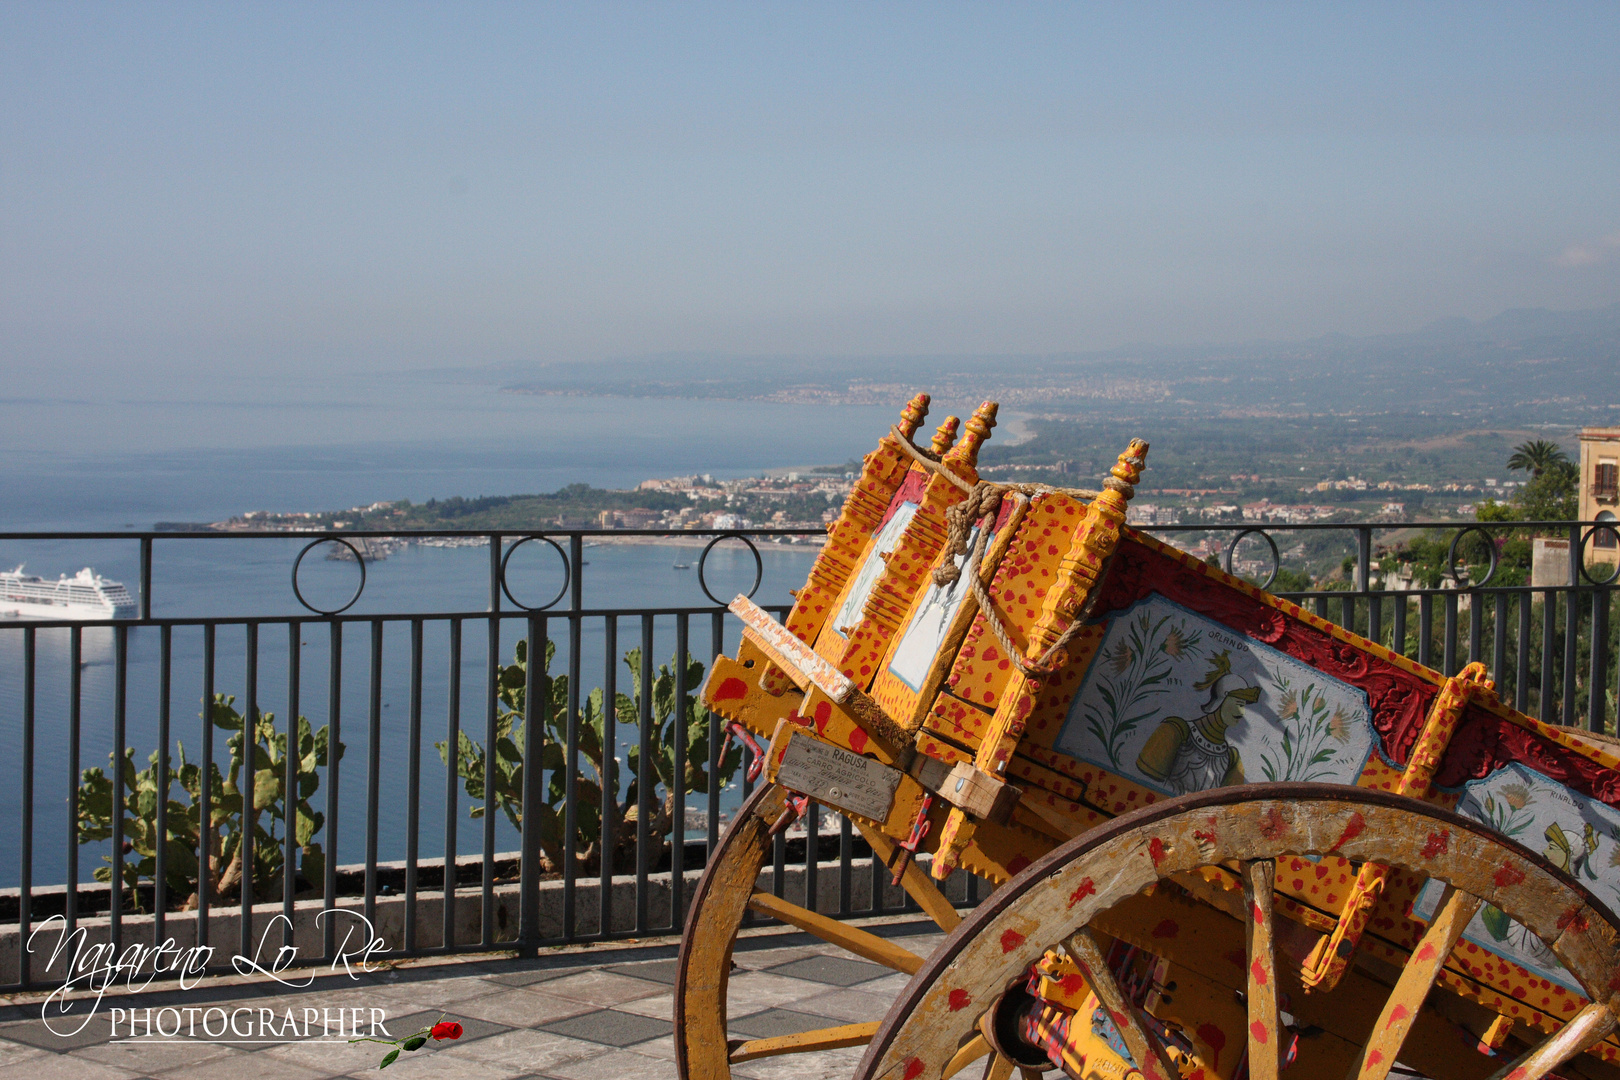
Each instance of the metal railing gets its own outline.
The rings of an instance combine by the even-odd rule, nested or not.
[[[126,768],[112,769],[106,887],[97,889],[80,876],[82,767],[108,750],[121,761],[134,720],[157,768],[152,830],[165,838],[174,812],[176,698],[240,692],[247,722],[275,699],[289,748],[282,763],[281,905],[246,886],[229,902],[237,940],[220,943],[251,957],[268,916],[280,911],[283,944],[292,944],[301,895],[329,912],[351,884],[373,923],[380,903],[403,903],[403,934],[390,956],[514,949],[527,954],[558,944],[679,932],[687,899],[686,873],[699,869],[718,843],[723,816],[749,789],[750,750],[730,786],[713,782],[729,740],[718,715],[695,712],[706,733],[707,790],[687,795],[688,702],[697,694],[685,663],[670,664],[668,761],[676,788],[667,835],[652,831],[658,785],[657,656],[691,657],[707,667],[736,640],[709,580],[711,556],[724,541],[741,542],[756,593],[766,575],[760,546],[817,535],[801,528],[711,532],[694,575],[707,603],[687,606],[585,606],[586,550],[611,538],[653,539],[672,535],[655,530],[460,531],[429,534],[489,546],[481,577],[482,609],[355,611],[367,585],[360,541],[429,535],[355,530],[335,534],[122,532],[0,533],[0,543],[138,544],[139,610],[136,619],[91,623],[35,620],[0,626],[0,657],[9,673],[0,730],[14,728],[17,805],[15,912],[0,912],[25,941],[44,916],[61,914],[68,934],[105,911],[107,940],[120,952],[138,904],[142,939],[161,942],[181,923],[204,946],[222,899],[197,882],[191,910],[175,911],[169,882],[174,845],[159,842],[146,884],[122,888],[130,838],[125,833]],[[1591,524],[1173,525],[1149,530],[1177,543],[1190,534],[1222,538],[1223,564],[1230,568],[1242,542],[1263,544],[1280,567],[1277,535],[1338,533],[1353,555],[1353,577],[1339,590],[1284,594],[1318,613],[1448,674],[1472,659],[1489,663],[1508,701],[1550,722],[1608,728],[1615,651],[1608,612],[1615,584],[1589,578],[1581,560],[1597,536]],[[292,565],[292,592],[306,613],[154,616],[154,567],[177,541],[230,544],[304,541]],[[772,862],[778,895],[793,872],[802,878],[806,905],[840,918],[916,910],[888,881],[848,821],[826,836],[813,808],[801,837],[778,836]],[[555,644],[560,671],[529,662],[522,683],[529,739],[516,754],[524,809],[515,833],[501,821],[498,798],[504,663],[518,639]],[[1373,586],[1378,540],[1396,529],[1450,532],[1450,588],[1394,590]],[[1570,578],[1557,586],[1496,586],[1497,540],[1521,528],[1563,531],[1571,539]],[[305,555],[322,542],[351,547],[361,583],[345,604],[308,603],[297,577]],[[562,585],[545,605],[519,604],[507,576],[516,551],[528,544],[547,546],[560,560]],[[195,789],[201,883],[225,796],[211,768],[202,768]],[[442,807],[423,799],[422,743],[430,726],[442,724],[447,750]],[[337,748],[357,708],[363,728],[364,807],[355,826],[352,765],[342,766]],[[322,708],[332,752],[312,769],[298,746],[299,716],[311,703]],[[543,806],[554,786],[560,793],[561,865],[547,872],[542,855]],[[551,677],[567,675],[561,738],[538,739]],[[302,837],[293,800],[318,774],[322,821]],[[299,854],[314,835],[325,836],[320,880],[298,883]],[[482,778],[457,773],[462,734],[483,742]],[[144,701],[130,709],[131,640],[153,654],[142,662]],[[633,809],[637,821],[629,851],[618,864],[606,841]],[[593,805],[581,764],[594,738],[605,748]],[[253,880],[255,837],[244,811],[238,841],[244,881]],[[600,729],[585,723],[590,697],[581,680],[600,663]],[[582,822],[601,818],[596,868],[582,860]],[[1471,583],[1463,563],[1469,542],[1487,551],[1490,570]],[[87,711],[85,673],[97,665],[112,669],[102,694]],[[463,814],[481,808],[471,862],[462,860]],[[340,957],[335,919],[320,925],[321,963]],[[44,984],[25,949],[10,991]],[[258,738],[240,739],[241,777],[257,777]],[[836,902],[825,904],[817,863],[837,860]],[[441,905],[440,925],[423,941],[417,909],[431,899]],[[215,727],[203,710],[200,761],[216,761]],[[424,816],[442,832],[440,859],[424,859]],[[620,727],[619,691],[636,712],[633,732]],[[639,661],[621,682],[624,646],[639,648]],[[515,884],[517,925],[500,924]],[[61,657],[62,671],[43,670],[42,648]],[[621,777],[635,785],[634,803],[619,804]],[[961,901],[976,903],[983,885],[969,878]],[[477,933],[465,933],[467,905],[476,898]],[[41,859],[43,836],[63,858]],[[815,549],[800,549],[799,581]],[[403,697],[403,717],[390,711],[395,692]],[[365,660],[354,663],[355,632]],[[478,715],[463,723],[470,697]]]

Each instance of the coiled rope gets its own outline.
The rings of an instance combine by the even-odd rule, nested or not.
[[[1022,483],[999,483],[983,480],[973,485],[943,466],[937,457],[914,444],[896,425],[890,432],[904,451],[926,469],[945,478],[965,493],[965,498],[947,510],[947,536],[942,563],[932,571],[933,580],[940,588],[949,588],[960,579],[963,565],[977,568],[986,554],[991,528],[981,528],[970,556],[959,565],[958,558],[968,554],[967,540],[974,526],[987,517],[993,523],[1007,495],[1026,505],[1039,493],[1057,493],[1088,502],[1102,494],[1095,490]],[[1041,678],[1053,674],[1058,656],[1086,624],[1100,594],[1100,589],[1093,589],[1075,620],[1037,660],[1030,660],[1014,643],[978,572],[968,574],[970,587],[986,623],[1004,649],[1011,663],[1026,677]],[[1133,487],[1110,475],[1104,486],[1130,496]],[[1097,578],[1101,582],[1113,560],[1110,554]]]

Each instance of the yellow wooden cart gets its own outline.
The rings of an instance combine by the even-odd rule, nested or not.
[[[1054,1069],[1081,1078],[1383,1078],[1393,1071],[1450,1080],[1620,1075],[1615,996],[1620,989],[1620,758],[1609,742],[1539,722],[1501,704],[1481,664],[1448,678],[1124,525],[1149,447],[1134,441],[1096,492],[981,483],[974,469],[997,409],[986,402],[962,428],[948,420],[926,450],[913,441],[929,402],[919,396],[872,454],[784,624],[740,597],[731,607],[745,627],[737,658],[717,657],[704,690],[705,704],[762,747],[764,776],[711,857],[688,916],[676,989],[676,1050],[682,1076],[708,1080],[755,1059],[865,1044],[857,1077],[1037,1076]],[[727,990],[733,944],[748,913],[776,918],[912,978],[885,1018],[777,1038],[729,1038]],[[812,803],[848,818],[916,904],[949,935],[929,957],[758,888],[774,839]],[[960,914],[939,885],[961,870],[995,883],[989,899]]]

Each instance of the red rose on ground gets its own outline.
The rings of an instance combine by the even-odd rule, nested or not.
[[[434,1040],[452,1040],[459,1039],[463,1033],[462,1024],[446,1021],[435,1024],[432,1028],[430,1034]]]

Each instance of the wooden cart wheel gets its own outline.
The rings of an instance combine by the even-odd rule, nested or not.
[[[1130,924],[1133,905],[1171,904],[1210,915],[1209,909],[1175,888],[1146,889],[1167,878],[1202,882],[1201,869],[1224,866],[1240,876],[1243,892],[1211,889],[1241,921],[1218,916],[1209,920],[1226,939],[1203,928],[1201,941],[1129,942],[1175,964],[1175,947],[1230,956],[1231,986],[1223,1000],[1247,1029],[1248,1075],[1258,1080],[1277,1077],[1289,1043],[1298,1055],[1288,1066],[1288,1077],[1382,1080],[1396,1063],[1438,1080],[1538,1080],[1615,1030],[1620,936],[1614,916],[1575,882],[1537,856],[1464,817],[1385,793],[1330,785],[1268,785],[1212,791],[1169,800],[1115,819],[1059,847],[998,890],[952,933],[902,993],[869,1044],[857,1080],[932,1080],[961,1069],[963,1055],[984,1039],[978,1022],[1004,993],[1023,984],[1030,967],[1050,949],[1062,949],[1077,963],[1148,1080],[1178,1077],[1164,1046],[1127,999],[1103,958],[1106,936]],[[1396,866],[1428,875],[1446,885],[1433,920],[1404,968],[1373,974],[1356,965],[1331,993],[1302,994],[1291,964],[1277,962],[1275,932],[1291,935],[1296,925],[1272,915],[1275,859],[1284,855],[1326,855]],[[1488,901],[1546,943],[1591,1000],[1557,1032],[1506,1065],[1463,1046],[1437,1010],[1480,1007],[1442,989],[1429,997],[1438,973],[1476,908]],[[1278,981],[1289,995],[1297,1032],[1282,1030]],[[1590,1055],[1571,1065],[1587,1075],[1615,1074]]]
[[[729,1039],[727,1032],[727,990],[733,947],[745,913],[750,909],[795,926],[864,959],[910,974],[922,968],[927,959],[870,933],[755,889],[756,879],[773,854],[769,829],[787,806],[785,790],[767,783],[743,803],[701,878],[689,909],[678,962],[674,1017],[676,1060],[680,1076],[689,1080],[723,1080],[731,1075],[731,1065],[761,1058],[864,1045],[878,1028],[878,1021],[837,1026],[784,1037],[747,1040]],[[934,885],[924,869],[912,863],[901,882],[905,890],[943,930],[952,931],[962,920],[948,900]],[[892,841],[857,821],[858,828],[882,860],[892,851]]]

